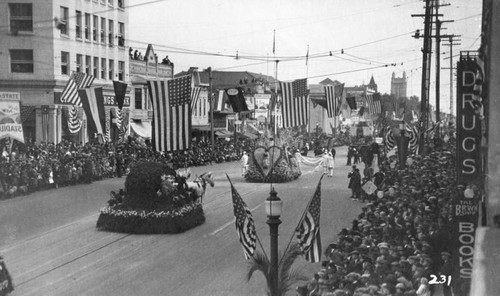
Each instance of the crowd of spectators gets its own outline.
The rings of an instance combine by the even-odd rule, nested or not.
[[[137,160],[145,160],[169,163],[175,169],[183,167],[199,166],[214,163],[238,160],[244,149],[251,149],[253,142],[247,139],[241,139],[236,142],[220,138],[215,139],[213,154],[210,141],[198,140],[193,140],[191,150],[168,153],[155,152],[147,141],[145,142],[140,139],[130,138],[123,143],[118,144],[108,143],[88,143],[81,145],[66,141],[56,144],[49,143],[35,144],[24,144],[16,142],[12,147],[4,141],[0,143],[1,154],[0,163],[0,198],[7,198],[40,190],[93,182],[105,178],[121,177],[126,175],[131,165]]]
[[[433,276],[450,276],[451,271],[450,260],[451,253],[450,242],[451,201],[453,197],[463,193],[464,187],[456,183],[454,170],[455,166],[452,150],[455,144],[448,142],[449,146],[429,153],[424,156],[412,156],[405,170],[398,170],[395,156],[384,159],[379,165],[382,177],[378,182],[379,191],[362,207],[362,211],[349,228],[344,228],[338,235],[338,241],[330,244],[326,250],[321,269],[305,286],[300,286],[296,289],[303,295],[318,296],[371,296],[375,295],[396,296],[431,296],[435,286],[429,284]],[[449,285],[443,284],[443,296],[451,295]]]

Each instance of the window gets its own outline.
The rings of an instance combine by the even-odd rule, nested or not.
[[[106,42],[106,20],[105,18],[101,18],[101,29],[100,33],[101,37],[101,43],[105,44]]]
[[[109,62],[109,67],[108,72],[109,72],[108,74],[109,80],[113,80],[114,78],[114,60],[110,59]]]
[[[118,23],[119,27],[118,42],[118,44],[119,46],[124,47],[125,45],[125,24],[121,22]]]
[[[138,110],[142,109],[142,89],[140,88],[135,88],[135,109]]]
[[[85,56],[85,73],[88,75],[92,75],[91,70],[91,60],[92,60],[91,56],[87,56],[89,55]]]
[[[111,46],[113,46],[114,42],[114,24],[113,20],[108,20],[108,44]]]
[[[106,60],[105,58],[101,58],[101,79],[106,79]]]
[[[121,61],[119,61],[118,64],[118,80],[120,81],[124,81],[125,71],[125,62]]]
[[[12,49],[14,50],[9,50],[10,54],[11,68],[12,73],[34,73],[33,50],[19,49]]]
[[[69,24],[68,8],[66,7],[61,6],[60,9],[60,17],[59,22],[57,25],[58,29],[59,29],[61,34],[64,35],[68,36],[69,34],[68,26]]]
[[[69,52],[66,52],[62,51],[61,54],[61,74],[65,75],[69,75],[70,68],[69,59]]]
[[[16,34],[20,31],[24,31],[33,32],[33,20],[32,3],[9,3],[10,23],[10,33]]]
[[[99,19],[98,16],[94,15],[93,16],[93,40],[94,42],[98,42],[98,23]]]
[[[90,23],[91,21],[90,14],[86,13],[85,14],[85,27],[84,32],[85,36],[85,40],[90,40],[90,29],[91,25]]]
[[[76,72],[82,72],[82,70],[83,56],[81,54],[77,54],[76,57]]]
[[[118,0],[118,7],[120,8],[124,8],[124,0]]]
[[[82,13],[80,11],[76,11],[76,37],[77,39],[81,39],[82,37]]]
[[[98,79],[99,77],[99,59],[98,57],[94,57],[93,60],[93,75],[95,79]]]

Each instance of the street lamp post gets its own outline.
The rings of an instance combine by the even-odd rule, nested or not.
[[[283,203],[277,194],[273,187],[271,190],[270,195],[265,202],[265,208],[268,219],[266,222],[269,226],[270,230],[270,253],[271,255],[270,262],[271,296],[277,296],[278,294],[278,230],[279,225],[282,221],[278,218],[280,217]]]

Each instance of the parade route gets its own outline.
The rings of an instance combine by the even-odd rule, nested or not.
[[[14,281],[15,289],[12,295],[233,295],[263,295],[266,284],[262,275],[256,273],[248,283],[245,278],[247,267],[235,229],[230,186],[225,174],[230,176],[234,185],[251,210],[255,221],[257,233],[267,253],[269,246],[269,229],[265,222],[267,218],[263,209],[264,200],[269,194],[270,184],[258,183],[246,183],[240,173],[240,168],[237,162],[192,168],[193,175],[212,170],[215,178],[215,188],[209,188],[203,201],[206,218],[205,224],[180,234],[154,235],[134,235],[97,231],[95,226],[100,208],[106,205],[110,190],[115,190],[121,187],[125,179],[109,179],[93,183],[38,192],[33,194],[0,201],[0,237],[7,238],[0,241],[0,253],[4,257]],[[346,148],[337,149],[337,163],[333,178],[324,178],[322,184],[321,229],[323,249],[333,240],[341,229],[349,226],[360,210],[361,204],[350,199],[350,192],[347,188],[347,174],[351,167],[345,166]],[[279,248],[283,251],[291,237],[300,217],[313,193],[321,174],[319,171],[305,174],[293,182],[273,185],[284,203],[279,232]],[[319,263],[311,264],[300,258],[295,265],[309,277],[319,269]]]

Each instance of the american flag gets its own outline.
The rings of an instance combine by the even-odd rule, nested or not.
[[[78,94],[78,88],[87,88],[91,86],[95,78],[91,75],[88,75],[84,73],[78,72],[73,72],[65,87],[62,92],[60,100],[64,103],[69,103],[79,107],[83,106],[82,105],[81,100]]]
[[[153,107],[152,140],[156,151],[173,151],[189,149],[191,145],[191,110],[190,106],[192,76],[190,75],[168,80],[147,80],[148,88]]]
[[[325,93],[327,105],[327,117],[332,118],[339,115],[340,111],[341,104],[341,100],[344,87],[344,84],[338,84],[340,85],[330,86],[325,86]]]
[[[91,87],[89,88],[83,88],[78,90],[79,97],[81,98],[83,107],[88,120],[88,123],[92,129],[98,134],[104,137],[106,134],[106,114],[104,105],[103,92],[103,87]]]
[[[368,104],[368,109],[370,114],[378,114],[382,113],[381,111],[381,107],[380,94],[376,93],[374,95],[370,94],[366,96],[367,106]]]
[[[310,262],[320,262],[321,258],[321,249],[320,226],[321,190],[321,178],[316,189],[315,193],[309,205],[306,209],[305,215],[295,230],[298,241],[306,260]]]
[[[247,260],[252,257],[254,253],[256,248],[257,236],[254,221],[252,217],[251,212],[237,191],[234,187],[231,181],[228,176],[228,179],[231,185],[233,206],[235,218],[235,224],[238,236],[244,252],[245,257]]]
[[[194,113],[194,111],[197,105],[199,98],[200,93],[202,89],[201,87],[193,87],[191,95],[191,111],[193,115]]]
[[[283,126],[284,128],[296,126],[306,125],[308,118],[308,100],[307,79],[301,79],[291,82],[280,82],[280,86],[282,94],[282,106]]]

